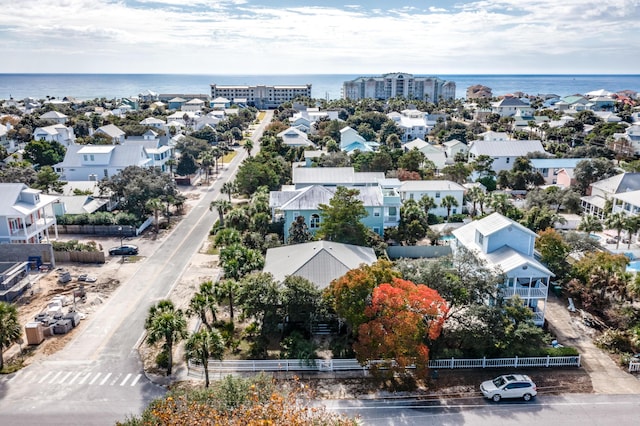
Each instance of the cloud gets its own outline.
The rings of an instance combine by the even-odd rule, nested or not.
[[[222,73],[373,73],[394,70],[416,73],[472,73],[635,72],[640,64],[636,54],[640,41],[636,22],[640,16],[640,0],[565,0],[561,2],[548,0],[487,0],[441,5],[405,4],[369,10],[365,3],[335,6],[302,6],[292,2],[287,6],[270,6],[268,1],[226,0],[24,0],[19,3],[1,0],[0,28],[3,36],[0,53],[5,60],[0,63],[0,72],[74,72],[77,66],[89,72],[153,72]],[[620,68],[619,57],[625,57],[625,69]]]

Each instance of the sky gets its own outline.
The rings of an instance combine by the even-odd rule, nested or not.
[[[640,0],[495,0],[463,1],[351,0],[347,2],[276,0],[0,0],[0,73],[98,73],[223,74],[267,75],[272,74],[356,74],[375,75],[390,72],[421,74],[640,74]]]

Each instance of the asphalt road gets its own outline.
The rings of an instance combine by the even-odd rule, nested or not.
[[[497,426],[531,426],[550,425],[573,426],[602,426],[613,425],[622,426],[638,424],[638,411],[640,407],[640,401],[636,395],[609,395],[573,394],[564,396],[540,396],[527,403],[520,401],[504,401],[497,403],[486,401],[482,397],[476,398],[428,401],[344,400],[327,401],[326,405],[330,411],[342,413],[349,416],[359,415],[363,424],[375,426],[389,425],[474,426],[488,425]]]
[[[165,388],[152,383],[145,375],[136,349],[144,337],[144,322],[149,306],[168,295],[170,291],[179,281],[193,255],[197,253],[217,217],[209,208],[209,204],[219,196],[222,184],[234,177],[238,166],[248,153],[239,148],[233,161],[199,201],[154,253],[144,253],[148,257],[140,262],[138,270],[116,290],[103,306],[87,319],[89,323],[65,348],[41,362],[32,364],[16,373],[0,378],[0,425],[112,425],[132,414],[140,414],[152,399],[165,395]],[[259,150],[258,141],[266,124],[271,121],[272,111],[253,134],[254,150]]]

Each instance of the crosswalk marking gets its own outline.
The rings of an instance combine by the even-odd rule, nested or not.
[[[111,381],[109,385],[112,386],[114,386],[122,375],[123,374],[117,374],[112,381]]]
[[[72,374],[72,372],[68,372],[58,383],[59,384],[63,384]]]
[[[97,373],[95,377],[93,378],[89,384],[92,385],[93,385],[93,384],[98,378],[101,374],[102,373]]]
[[[60,372],[56,373],[48,383],[54,383],[57,378],[62,374],[62,371],[58,371]]]
[[[82,373],[83,372],[78,372],[71,380],[68,384],[70,385],[73,384]]]
[[[131,376],[132,375],[130,372],[129,375],[128,373],[120,384],[120,386],[124,386],[124,385]]]
[[[114,371],[110,372],[82,371],[63,369],[65,370],[51,370],[41,375],[39,371],[35,370],[27,371],[18,371],[10,375],[0,376],[0,382],[26,383],[56,386],[62,385],[67,386],[73,385],[80,386],[98,385],[99,386],[136,386],[140,381],[144,374],[133,372],[118,372]]]
[[[90,372],[86,374],[79,383],[80,384],[84,384],[84,382],[94,373]]]
[[[130,386],[135,386],[139,380],[141,378],[142,374],[138,374],[134,380],[132,382]]]
[[[100,383],[99,385],[101,386],[104,385],[112,374],[113,373],[108,373],[103,379]]]
[[[48,377],[48,376],[52,374],[52,372],[50,371],[46,373],[45,376],[44,376],[37,382],[39,383],[43,383]]]

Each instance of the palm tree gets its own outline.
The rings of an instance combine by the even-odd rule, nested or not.
[[[227,194],[228,196],[228,201],[231,202],[232,196],[235,191],[235,185],[232,181],[228,181],[223,184],[221,188],[221,192]]]
[[[220,226],[224,228],[224,221],[225,217],[224,216],[227,212],[231,210],[232,206],[230,202],[226,200],[222,199],[217,199],[210,203],[210,207],[209,208],[211,211],[216,210],[219,216],[220,220]]]
[[[200,284],[199,291],[194,294],[190,300],[189,307],[186,313],[189,316],[198,316],[203,324],[209,329],[213,328],[211,324],[208,320],[207,313],[210,311],[213,323],[217,321],[217,303],[214,291],[213,281],[207,281]]]
[[[177,162],[175,158],[169,158],[165,163],[165,165],[169,167],[170,176],[173,177],[173,169],[177,164]]]
[[[22,332],[18,317],[17,309],[14,305],[4,302],[0,302],[0,370],[2,370],[4,366],[3,351],[14,343],[18,342],[22,336]]]
[[[188,362],[191,359],[197,359],[203,365],[205,376],[205,387],[208,388],[210,383],[209,377],[208,362],[210,358],[222,360],[224,352],[224,346],[222,338],[217,330],[212,330],[204,329],[196,332],[191,335],[185,344],[185,357]]]
[[[626,215],[621,212],[617,212],[611,214],[606,218],[605,223],[608,229],[615,229],[617,232],[617,239],[616,250],[619,248],[620,236],[623,229],[625,229]]]
[[[209,183],[209,179],[212,166],[217,162],[211,150],[208,150],[201,153],[200,160],[201,167],[205,169],[206,182]]]
[[[152,211],[154,215],[155,233],[158,234],[159,232],[159,213],[164,209],[164,205],[162,201],[158,198],[153,198],[148,200],[145,204],[146,209]]]
[[[445,207],[447,210],[447,222],[449,219],[451,210],[453,207],[457,207],[459,206],[458,202],[455,197],[451,195],[444,196],[441,202],[441,206]]]
[[[245,139],[244,142],[244,148],[247,153],[248,156],[251,157],[251,152],[254,146],[253,141],[250,139]]]
[[[418,202],[419,206],[424,210],[425,216],[428,220],[428,216],[429,210],[430,210],[437,207],[435,200],[431,197],[427,195],[425,195],[421,197],[421,198]]]
[[[469,189],[467,193],[467,198],[471,201],[473,206],[471,215],[472,217],[476,215],[477,211],[476,207],[481,201],[484,202],[485,193],[480,187],[476,186]]]
[[[494,192],[491,197],[490,202],[491,207],[497,212],[503,215],[506,215],[511,206],[511,204],[507,195],[508,194]]]
[[[640,218],[637,216],[627,216],[625,223],[624,229],[628,232],[628,249],[630,249],[631,242],[632,240],[632,236],[640,230]]]
[[[601,231],[603,230],[602,222],[597,216],[593,215],[587,215],[583,216],[579,225],[577,229],[584,232],[589,233]]]
[[[218,302],[226,301],[229,306],[230,319],[232,323],[234,320],[234,304],[237,294],[239,290],[239,286],[238,282],[232,279],[227,279],[217,283],[214,291]]]
[[[147,336],[146,340],[148,344],[153,345],[163,340],[163,349],[167,356],[167,375],[171,375],[173,362],[172,355],[173,345],[183,339],[187,338],[187,323],[183,311],[175,308],[171,301],[165,299],[150,307],[145,323],[145,328],[147,331]]]

